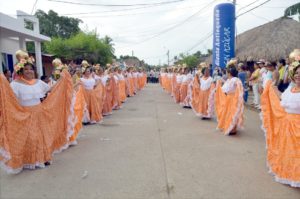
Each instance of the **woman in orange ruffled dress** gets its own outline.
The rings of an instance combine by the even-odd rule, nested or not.
[[[50,87],[42,81],[35,78],[35,66],[26,60],[25,62],[16,64],[15,70],[19,78],[12,82],[10,87],[4,76],[0,76],[0,158],[0,162],[5,170],[9,173],[18,173],[24,168],[33,169],[38,168],[42,168],[50,164],[53,154],[67,148],[70,135],[68,129],[68,119],[70,116],[72,107],[71,106],[73,88],[70,75],[64,70],[59,81],[52,89],[49,94]]]
[[[166,88],[166,79],[167,75],[166,70],[165,68],[161,68],[160,75],[159,79],[160,77],[160,82],[163,89],[165,90]]]
[[[238,72],[234,64],[235,60],[234,63],[229,62],[226,70],[227,78],[222,87],[221,85],[222,83],[220,79],[217,83],[215,98],[215,109],[218,122],[218,126],[217,128],[221,130],[225,135],[231,135],[236,134],[237,130],[243,128],[243,112],[244,108],[243,91],[243,86],[238,77],[237,79]]]
[[[177,69],[178,73],[176,75],[176,81],[174,93],[174,98],[176,103],[180,103],[180,89],[182,81],[183,76],[182,71],[182,69],[179,65],[178,71]]]
[[[140,89],[142,89],[146,86],[147,80],[147,74],[144,69],[141,69],[142,83],[142,88]]]
[[[76,69],[76,73],[73,75],[72,79],[73,85],[72,106],[71,113],[69,119],[69,125],[68,129],[69,133],[73,135],[69,138],[69,144],[72,145],[76,145],[77,143],[77,137],[79,132],[82,127],[82,123],[83,115],[86,105],[84,97],[84,92],[80,81],[81,73],[81,68],[77,67]],[[60,78],[63,71],[68,69],[68,67],[62,63],[62,62],[59,58],[55,58],[52,62],[54,69],[52,77],[48,83],[49,84],[50,88],[54,87]]]
[[[122,71],[120,67],[119,67],[117,71],[117,75],[119,80],[119,94],[120,102],[124,103],[126,100],[126,81],[124,75],[123,76]]]
[[[133,72],[133,67],[129,67],[127,72],[127,76],[129,84],[129,97],[131,97],[135,95],[135,88],[133,74],[132,70]]]
[[[103,91],[104,93],[103,87],[100,82],[101,81],[96,81],[92,74],[92,68],[85,59],[82,63],[82,71],[83,75],[80,79],[81,82],[84,88],[84,95],[85,101],[87,105],[87,112],[85,111],[83,119],[84,124],[85,123],[92,123],[90,124],[101,122],[102,118],[103,118],[102,113],[102,109],[101,105],[103,101]]]
[[[297,57],[293,57],[293,62],[290,66],[290,75],[292,82],[290,86],[281,94],[273,84],[270,79],[266,84],[261,99],[263,130],[265,131],[267,154],[267,164],[271,173],[275,176],[275,180],[280,183],[287,184],[293,187],[300,187],[300,109],[300,49]]]
[[[142,90],[143,86],[144,77],[143,79],[144,76],[140,67],[138,70],[138,76],[137,74],[138,78],[138,90]]]
[[[114,85],[113,100],[113,109],[116,110],[120,109],[121,107],[121,102],[119,94],[120,94],[120,90],[119,92],[120,86],[120,82],[118,76],[118,67],[114,67],[113,69],[112,67],[112,78],[114,78],[114,83],[115,87]]]
[[[132,72],[133,86],[134,90],[134,94],[136,95],[138,91],[138,74],[136,70],[136,68],[133,68]]]
[[[171,68],[167,68],[167,72],[165,78],[165,88],[168,94],[171,94],[172,90],[172,83],[171,85],[172,81],[172,77]]]
[[[103,81],[107,82],[106,83],[105,87],[106,93],[103,108],[103,115],[105,116],[110,115],[112,114],[113,106],[113,99],[114,87],[115,89],[114,82],[115,84],[113,77],[111,75],[111,68],[108,68],[105,72],[105,74],[103,78]]]
[[[180,105],[184,107],[185,108],[191,107],[191,90],[190,83],[192,83],[193,78],[192,74],[189,73],[189,68],[188,70],[187,66],[184,66],[182,70],[183,70],[183,74],[182,79],[180,90]]]
[[[174,99],[175,98],[175,94],[176,84],[176,78],[177,68],[174,66],[172,69],[172,73],[171,86],[172,84],[171,88],[172,86],[171,95]]]
[[[212,77],[210,77],[209,68],[207,67],[203,67],[201,71],[203,75],[199,78],[200,74],[196,74],[193,85],[193,89],[192,102],[191,104],[194,111],[196,115],[202,117],[202,119],[209,119],[213,116],[214,112],[214,103],[215,85],[214,85]]]

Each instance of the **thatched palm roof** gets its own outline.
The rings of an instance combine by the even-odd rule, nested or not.
[[[290,18],[282,17],[266,24],[257,27],[247,31],[237,36],[236,41],[236,56],[239,60],[243,61],[247,61],[258,60],[262,58],[271,61],[275,61],[281,58],[286,58],[292,50],[296,48],[300,48],[300,23]]]

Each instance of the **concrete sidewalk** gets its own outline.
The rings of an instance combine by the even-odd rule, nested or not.
[[[122,109],[105,118],[103,124],[85,126],[78,141],[78,145],[70,148],[54,157],[53,164],[45,169],[41,169],[32,171],[26,170],[17,175],[8,175],[0,171],[0,198],[52,198],[70,198],[74,199],[89,198],[114,199],[161,199],[238,198],[261,198],[296,199],[300,198],[300,189],[292,188],[275,182],[272,176],[268,174],[266,166],[266,156],[264,135],[260,128],[261,123],[257,113],[252,111],[246,111],[245,118],[246,122],[245,129],[235,136],[227,137],[216,130],[216,121],[203,121],[195,116],[191,109],[184,109],[174,103],[171,98],[157,85],[149,84],[146,88],[124,104]]]

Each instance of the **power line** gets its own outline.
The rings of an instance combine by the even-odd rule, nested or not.
[[[252,12],[250,12],[250,14],[256,17],[267,21],[270,22],[270,20],[264,17],[260,16],[257,15]]]
[[[85,16],[81,16],[81,18],[88,18],[105,17],[112,17],[125,16],[140,15],[154,13],[158,13],[167,11],[174,10],[174,8],[170,8],[172,9],[156,10],[148,12],[131,13],[124,14],[110,15],[102,15],[94,16],[96,15]],[[176,8],[179,10],[183,10],[197,7],[200,7],[200,5],[196,6],[192,6],[180,8]],[[100,13],[98,12],[94,12],[90,13],[83,13],[86,14],[91,14]],[[153,7],[155,6],[150,6],[146,7],[141,7],[144,8],[148,8]],[[64,15],[77,15],[75,14],[61,14]],[[122,11],[121,9],[120,11]],[[81,14],[83,14],[82,12]]]
[[[236,18],[237,18],[255,9],[269,2],[270,1],[272,0],[268,0],[266,1],[265,1],[262,3],[252,8],[251,9],[244,12],[236,16]]]
[[[213,34],[214,33],[210,32],[207,34],[208,35],[203,38],[193,46],[186,51],[185,50],[186,53],[192,50],[201,44],[212,36]]]
[[[152,5],[150,6],[145,6],[132,8],[124,9],[108,10],[101,11],[89,12],[72,13],[66,13],[61,15],[65,15],[68,16],[71,15],[78,15],[93,14],[102,13],[106,13],[121,12],[134,10],[145,9],[158,6],[160,5]]]
[[[256,0],[242,7],[238,10],[238,12],[241,11],[241,10],[246,8],[250,6],[259,1],[261,0]]]
[[[58,0],[47,0],[50,1],[60,3],[70,4],[77,5],[95,6],[110,7],[127,7],[138,6],[155,5],[163,5],[168,4],[181,2],[186,0],[177,0],[162,2],[153,3],[133,4],[98,4],[84,3],[68,1]]]
[[[38,1],[39,0],[36,0],[34,4],[33,5],[31,13],[32,16],[33,14],[34,8],[35,8]]]
[[[142,41],[137,43],[138,44],[133,44],[135,45],[143,43],[159,36],[176,28],[184,24],[197,15],[204,9],[208,7],[217,0],[214,0],[212,1],[203,7],[195,13],[190,16],[184,20],[177,24],[160,32],[157,34]],[[127,47],[129,47],[128,45]]]

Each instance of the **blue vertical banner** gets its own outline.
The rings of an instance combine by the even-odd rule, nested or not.
[[[214,67],[218,66],[222,68],[225,68],[228,60],[229,60],[235,56],[235,5],[231,3],[221,3],[223,4],[216,5],[214,9],[214,14],[213,37],[213,58],[212,62],[213,66]]]

